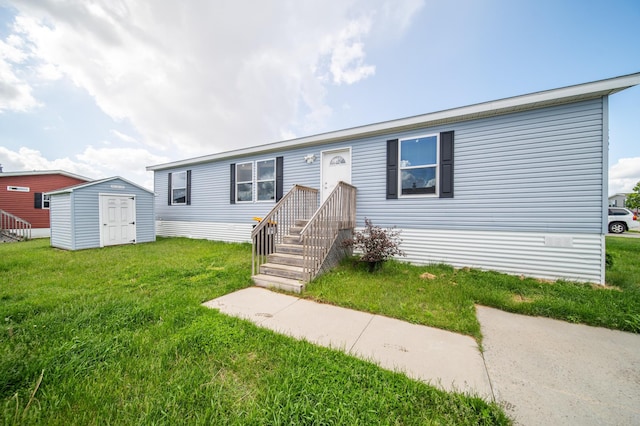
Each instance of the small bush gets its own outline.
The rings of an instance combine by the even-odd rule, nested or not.
[[[362,252],[360,260],[369,264],[369,270],[372,271],[383,262],[397,255],[402,256],[406,255],[399,247],[401,240],[399,237],[400,231],[393,228],[384,229],[378,226],[374,226],[370,220],[365,217],[365,227],[363,231],[358,231],[354,232],[353,238],[345,240],[343,243],[345,247],[351,247]]]

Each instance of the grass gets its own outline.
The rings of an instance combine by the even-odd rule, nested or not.
[[[480,327],[476,318],[474,305],[479,304],[521,314],[550,317],[576,323],[580,323],[640,333],[640,239],[607,237],[607,251],[613,255],[614,265],[606,274],[607,287],[559,281],[554,283],[528,278],[522,278],[493,272],[470,269],[455,269],[446,265],[416,266],[394,261],[385,263],[384,268],[370,275],[364,266],[353,260],[344,261],[340,267],[316,280],[308,286],[304,296],[323,302],[388,316],[470,335],[481,341]],[[430,274],[431,278],[425,278],[425,274]]]
[[[249,245],[177,239],[160,239],[155,243],[71,252],[49,248],[47,239],[0,246],[0,424],[88,424],[496,424],[510,423],[498,407],[473,397],[446,393],[338,352],[288,338],[200,306],[205,301],[250,285]],[[453,304],[431,309],[441,315]],[[359,275],[344,269],[334,274]]]

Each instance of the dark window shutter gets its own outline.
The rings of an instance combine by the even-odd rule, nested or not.
[[[168,205],[172,205],[172,173],[168,173]]]
[[[37,192],[35,193],[34,194],[34,208],[37,209],[42,209],[42,194],[41,192]]]
[[[236,188],[236,164],[234,163],[230,165],[230,204],[235,204],[236,200],[236,192],[235,194]]]
[[[453,198],[454,194],[454,131],[449,131],[440,133],[440,198]]]
[[[397,139],[387,141],[387,180],[386,199],[398,199],[398,145],[399,141]]]
[[[283,157],[281,156],[276,158],[276,178],[275,187],[276,195],[275,193],[276,198],[276,202],[282,198],[283,194]]]
[[[191,204],[191,170],[187,170],[186,175],[186,204],[189,205]]]

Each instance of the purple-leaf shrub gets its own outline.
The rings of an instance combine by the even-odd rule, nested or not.
[[[370,220],[365,217],[365,226],[363,230],[354,232],[353,237],[344,241],[343,244],[348,247],[352,247],[362,253],[360,260],[374,265],[383,262],[396,255],[405,256],[405,254],[399,247],[401,240],[399,237],[400,231],[393,228],[384,229],[378,226],[374,226]]]

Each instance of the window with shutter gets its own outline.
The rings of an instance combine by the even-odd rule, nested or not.
[[[386,199],[395,199],[403,197],[430,196],[438,196],[442,198],[453,198],[453,169],[454,153],[453,149],[454,131],[450,131],[437,134],[430,134],[407,138],[387,140],[387,178]]]

